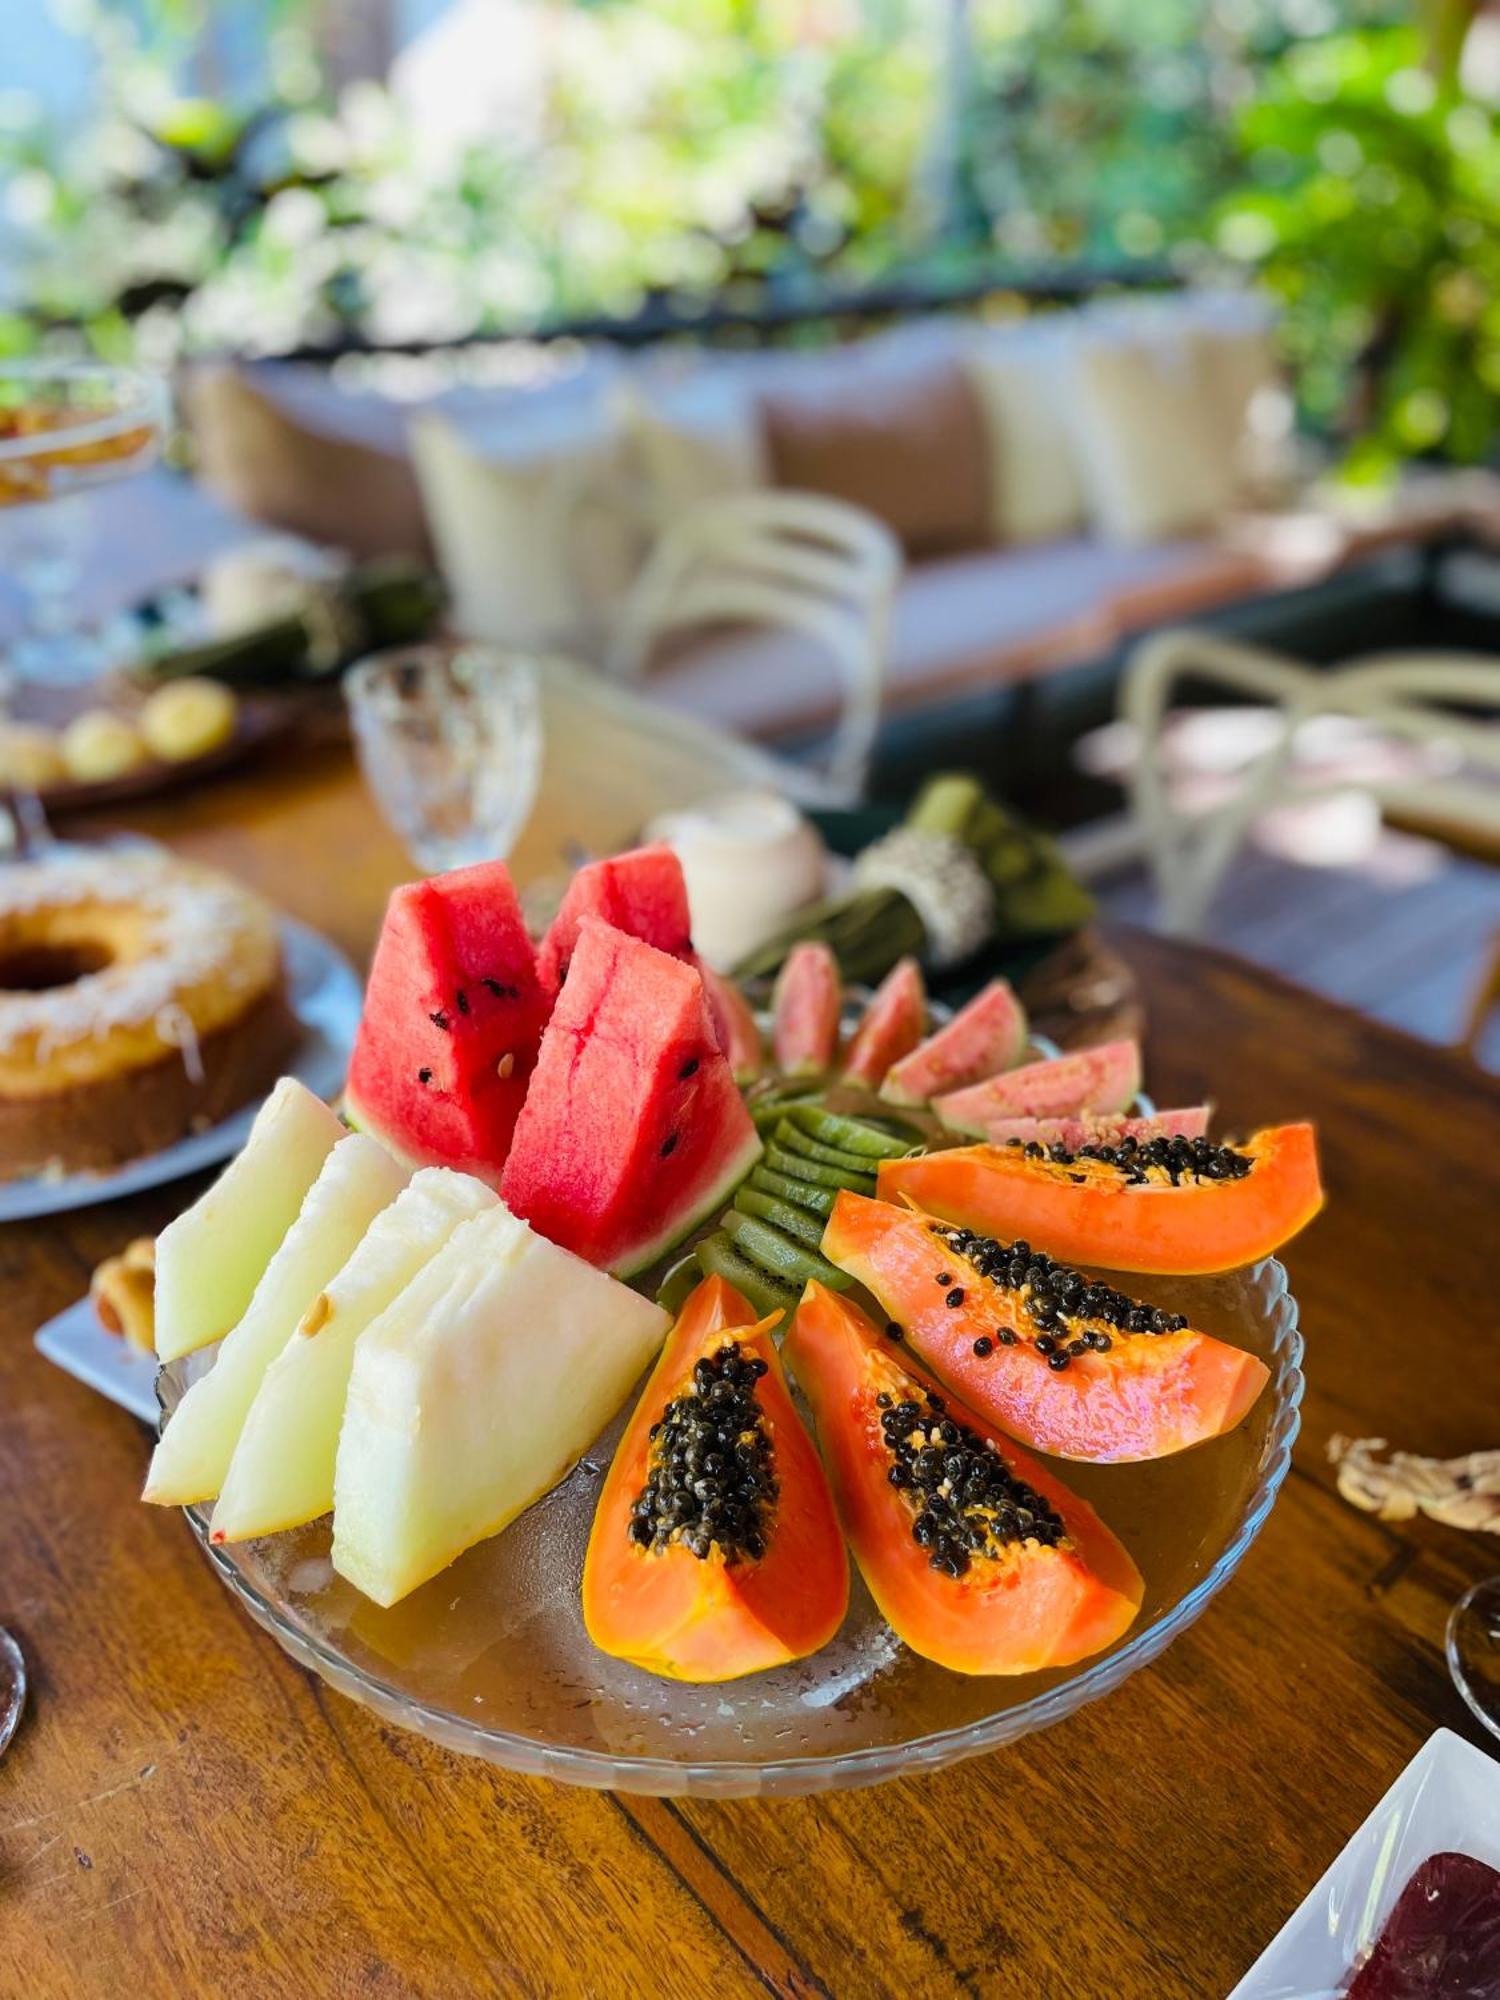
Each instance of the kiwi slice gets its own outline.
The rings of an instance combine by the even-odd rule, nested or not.
[[[848,1287],[852,1280],[820,1256],[759,1219],[732,1208],[723,1219],[723,1225],[743,1255],[779,1280],[799,1285],[814,1279],[832,1288],[841,1289]]]
[[[835,1168],[861,1180],[871,1178],[876,1164],[870,1156],[857,1156],[824,1145],[812,1139],[784,1118],[775,1129],[771,1141],[782,1151],[795,1154],[802,1158]]]
[[[751,1173],[745,1187],[799,1207],[825,1219],[831,1213],[837,1191],[832,1188],[813,1185],[799,1179],[794,1179],[759,1164]]]
[[[823,1219],[809,1210],[744,1184],[736,1193],[734,1206],[741,1213],[763,1221],[815,1251],[820,1247],[824,1225]]]
[[[800,1289],[794,1284],[784,1282],[744,1256],[725,1232],[716,1231],[697,1245],[696,1255],[705,1274],[720,1276],[735,1288],[761,1313],[795,1310]]]
[[[858,1174],[846,1169],[835,1168],[797,1154],[788,1154],[773,1142],[766,1149],[763,1164],[773,1172],[814,1185],[835,1189],[847,1189],[871,1196],[875,1193],[874,1174]]]
[[[656,1294],[656,1303],[675,1318],[704,1275],[695,1250],[677,1260],[667,1272]]]
[[[831,1112],[815,1102],[802,1101],[782,1107],[789,1121],[818,1144],[872,1160],[869,1171],[874,1172],[874,1162],[880,1159],[905,1157],[913,1151],[917,1142],[900,1139],[872,1124]]]
[[[766,1139],[795,1106],[815,1106],[819,1100],[805,1095],[786,1095],[780,1092],[774,1092],[766,1096],[748,1101],[748,1107],[752,1120],[761,1136]]]

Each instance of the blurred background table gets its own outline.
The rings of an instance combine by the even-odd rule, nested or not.
[[[1493,1323],[1493,1233],[1500,1165],[1463,1139],[1500,1114],[1500,1085],[1472,1067],[1206,950],[1121,933],[1114,939],[1147,1001],[1149,1074],[1165,1102],[1217,1096],[1229,1127],[1308,1113],[1320,1119],[1332,1206],[1288,1258],[1309,1336],[1307,1420],[1286,1492],[1239,1578],[1161,1662],[1055,1731],[921,1781],[819,1800],[704,1804],[592,1795],[509,1777],[386,1727],[291,1664],[230,1602],[177,1519],[136,1506],[148,1443],[139,1425],[37,1357],[31,1331],[81,1292],[95,1260],[177,1211],[182,1188],[0,1232],[0,1395],[8,1436],[0,1462],[0,1617],[22,1640],[33,1668],[33,1705],[1,1773],[0,1992],[47,2000],[118,1992],[299,1996],[325,1994],[964,1994],[1200,2000],[1228,1990],[1426,1735],[1440,1723],[1475,1733],[1446,1677],[1439,1643],[1447,1606],[1494,1552],[1425,1522],[1397,1530],[1345,1507],[1324,1458],[1329,1433],[1398,1433],[1403,1444],[1444,1455],[1494,1442],[1494,1413],[1475,1392],[1473,1330]],[[342,750],[311,747],[135,823],[245,874],[363,958],[404,855],[377,821]],[[564,814],[545,798],[520,853],[523,870],[554,866],[560,841],[624,838],[673,778],[668,754],[620,733]],[[555,779],[580,746],[554,732]]]

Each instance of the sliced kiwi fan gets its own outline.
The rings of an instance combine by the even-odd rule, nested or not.
[[[840,1189],[874,1196],[880,1160],[907,1157],[918,1145],[876,1124],[831,1112],[812,1096],[768,1104],[761,1130],[767,1149],[715,1229],[669,1269],[657,1296],[663,1308],[675,1314],[703,1275],[721,1275],[762,1313],[795,1307],[807,1281],[814,1279],[833,1289],[845,1289],[852,1280],[818,1253],[825,1222]]]

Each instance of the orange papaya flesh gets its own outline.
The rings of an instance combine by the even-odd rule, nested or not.
[[[582,1590],[585,1627],[599,1649],[669,1679],[721,1682],[815,1653],[834,1636],[848,1608],[848,1565],[827,1482],[815,1449],[793,1405],[771,1333],[782,1314],[761,1318],[726,1280],[710,1276],[690,1294],[623,1435],[600,1496],[585,1561]],[[694,1476],[707,1496],[693,1494]]]
[[[1112,1269],[1161,1274],[1204,1274],[1238,1268],[1275,1252],[1315,1216],[1324,1202],[1313,1126],[1300,1123],[1264,1129],[1241,1146],[1216,1146],[1206,1140],[1167,1137],[1131,1147],[1105,1143],[1075,1150],[1014,1144],[972,1146],[881,1164],[877,1189],[885,1201],[911,1200],[928,1213],[1001,1240],[1022,1237],[1064,1260],[1100,1263]]]
[[[784,1351],[811,1407],[844,1530],[873,1599],[898,1636],[914,1651],[956,1672],[1011,1675],[1069,1664],[1114,1644],[1135,1620],[1144,1584],[1130,1555],[1095,1513],[1046,1468],[963,1404],[941,1393],[845,1298],[812,1282],[804,1294]]]
[[[1033,1249],[1024,1238],[1003,1244],[915,1209],[840,1192],[824,1234],[821,1253],[864,1285],[900,1328],[916,1356],[987,1421],[1032,1448],[1063,1457],[1107,1463],[1160,1458],[1221,1434],[1238,1424],[1261,1393],[1270,1373],[1259,1358],[1191,1327],[1184,1317],[1149,1306]]]

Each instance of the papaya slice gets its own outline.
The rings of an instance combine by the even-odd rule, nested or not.
[[[989,1236],[1037,1241],[1060,1259],[1100,1263],[1114,1269],[1163,1274],[1210,1274],[1246,1265],[1276,1251],[1318,1213],[1323,1201],[1313,1126],[1305,1123],[1266,1128],[1241,1146],[1216,1146],[1205,1139],[1167,1136],[1088,1142],[1079,1147],[1032,1143],[969,1147],[880,1165],[878,1190],[885,1200],[908,1198],[928,1213]]]
[[[822,1241],[822,1254],[867,1287],[926,1365],[988,1422],[1033,1448],[1062,1457],[1109,1463],[1160,1458],[1221,1434],[1238,1424],[1258,1397],[1270,1373],[1258,1358],[1191,1327],[1184,1317],[1153,1308],[1033,1249],[1025,1239],[999,1242],[920,1211],[840,1192]]]
[[[1132,1624],[1143,1598],[1143,1580],[1129,1554],[1096,1514],[1036,1460],[999,1434],[985,1419],[904,1366],[892,1344],[850,1303],[815,1283],[808,1285],[786,1343],[787,1359],[812,1408],[841,1523],[872,1597],[895,1632],[911,1650],[954,1671],[970,1674],[1016,1674],[1069,1664],[1111,1646]]]
[[[846,1614],[849,1585],[847,1558],[820,1458],[793,1406],[770,1330],[783,1315],[758,1319],[741,1294],[719,1276],[709,1276],[688,1297],[617,1449],[597,1507],[584,1566],[582,1598],[586,1630],[599,1649],[668,1679],[722,1682],[816,1653],[834,1636]]]

